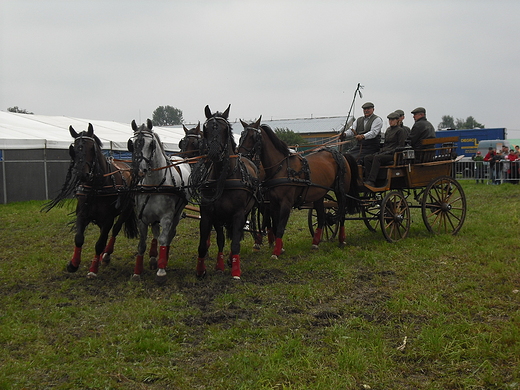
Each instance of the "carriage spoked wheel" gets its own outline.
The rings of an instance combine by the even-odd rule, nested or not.
[[[370,232],[375,232],[379,229],[380,221],[381,201],[381,197],[379,193],[378,194],[374,194],[374,196],[361,203],[361,212],[363,221]]]
[[[339,228],[338,218],[337,217],[338,209],[338,205],[336,200],[334,194],[327,194],[325,197],[325,223],[323,228],[323,232],[322,241],[333,241],[336,239]],[[317,213],[315,209],[311,208],[308,212],[308,226],[311,236],[314,236],[314,233],[318,225]]]
[[[425,190],[422,201],[422,215],[425,226],[432,233],[445,233],[456,234],[460,229],[465,221],[466,213],[466,197],[460,184],[454,178],[447,176],[442,176],[429,183]]]
[[[407,237],[409,231],[411,219],[410,214],[410,209],[407,201],[402,193],[397,191],[391,191],[382,199],[379,220],[383,235],[388,242],[396,242]]]

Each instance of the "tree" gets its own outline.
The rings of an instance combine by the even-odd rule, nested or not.
[[[153,113],[152,121],[154,126],[167,126],[178,125],[183,124],[184,120],[182,111],[179,109],[168,105],[166,106],[159,106]]]
[[[474,117],[470,116],[465,119],[460,118],[454,119],[454,117],[449,115],[444,115],[446,116],[442,116],[442,122],[438,124],[438,129],[466,129],[483,128],[486,126],[474,120]]]
[[[461,119],[457,119],[456,122],[456,129],[469,129],[480,128],[484,128],[485,126],[476,121],[472,116],[470,116],[466,118],[466,120]]]
[[[274,130],[276,135],[290,146],[294,146],[297,145],[301,146],[306,144],[306,142],[304,138],[299,134],[287,128],[275,128]]]
[[[34,114],[33,112],[29,112],[25,109],[21,109],[17,107],[19,106],[13,106],[15,107],[10,107],[7,109],[9,113],[10,112],[16,113],[29,114]]]
[[[444,115],[443,117],[442,115],[442,119],[441,123],[438,124],[438,129],[454,129],[455,127],[455,122],[453,116],[448,115]]]

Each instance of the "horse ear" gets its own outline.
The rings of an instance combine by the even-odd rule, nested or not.
[[[196,133],[200,134],[201,133],[200,126],[200,121],[199,121],[197,126],[196,129]]]
[[[254,123],[254,127],[258,129],[260,125],[262,116],[260,116],[258,120]]]
[[[149,130],[152,130],[153,126],[153,123],[148,117],[147,122],[147,126]]]
[[[133,144],[133,142],[130,138],[127,143],[127,148],[129,152],[133,153],[134,149]]]
[[[134,132],[137,131],[138,128],[136,123],[135,120],[132,120],[131,125],[132,129]]]
[[[77,138],[79,135],[72,126],[69,126],[69,131],[71,135],[73,138]]]
[[[244,129],[248,127],[249,125],[241,119],[240,120],[240,121]]]
[[[185,133],[186,134],[187,134],[189,130],[186,128],[184,124],[183,125],[183,129]]]
[[[205,108],[205,115],[207,119],[209,119],[213,116],[212,115],[211,111],[208,104]]]
[[[227,109],[226,109],[222,115],[223,118],[227,120],[228,118],[231,104],[229,104]]]
[[[90,122],[89,124],[87,134],[87,136],[92,137],[92,136],[94,132],[93,126]]]

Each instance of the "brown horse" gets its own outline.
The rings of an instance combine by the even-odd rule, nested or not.
[[[208,238],[214,226],[217,232],[217,244],[219,248],[216,270],[224,270],[224,256],[222,250],[224,243],[224,235],[218,233],[225,227],[231,240],[231,249],[229,257],[231,264],[231,274],[234,279],[240,279],[241,275],[240,260],[240,242],[243,236],[243,229],[246,223],[247,216],[255,204],[258,187],[258,174],[255,165],[249,160],[235,154],[236,145],[233,138],[231,126],[228,120],[230,105],[223,113],[217,112],[213,114],[207,105],[204,111],[207,119],[203,127],[203,141],[202,150],[207,150],[207,154],[192,170],[190,181],[193,196],[200,205],[200,240],[198,249],[197,276],[202,277],[206,274],[205,259],[208,253]]]
[[[76,272],[80,264],[85,229],[92,221],[100,228],[100,234],[95,246],[95,255],[93,259],[87,277],[92,278],[97,276],[100,260],[107,264],[113,251],[116,237],[124,225],[126,235],[130,238],[137,237],[136,217],[134,211],[133,200],[129,192],[131,178],[130,167],[122,162],[109,161],[101,151],[102,143],[94,133],[93,127],[90,123],[87,130],[78,134],[71,125],[69,131],[75,142],[68,148],[71,160],[67,177],[60,194],[45,207],[47,211],[59,204],[72,195],[77,198],[75,229],[75,247],[73,255],[67,266],[68,272]],[[112,228],[112,235],[107,245],[108,236]]]
[[[264,196],[269,202],[269,206],[275,237],[275,244],[272,254],[272,258],[276,258],[284,251],[282,239],[291,209],[300,207],[304,204],[312,203],[317,212],[318,224],[313,240],[313,247],[317,248],[321,238],[325,221],[324,198],[328,191],[334,191],[338,204],[338,215],[340,227],[339,236],[339,246],[345,245],[345,238],[344,221],[346,213],[352,213],[356,211],[358,191],[357,184],[357,166],[354,160],[348,156],[347,159],[334,149],[324,148],[309,154],[306,158],[298,154],[291,153],[286,143],[279,139],[269,126],[260,124],[261,116],[255,123],[249,124],[242,122],[244,128],[239,143],[239,151],[246,154],[252,151],[258,154],[265,171],[265,178],[261,184]]]
[[[200,122],[196,127],[189,129],[182,125],[185,133],[185,137],[181,139],[179,143],[179,147],[180,151],[179,155],[183,158],[192,158],[200,156],[201,154],[205,154],[205,152],[201,151],[202,143],[202,132],[200,128]]]

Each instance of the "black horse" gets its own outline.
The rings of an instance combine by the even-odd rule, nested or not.
[[[229,257],[231,264],[231,273],[234,279],[240,279],[241,274],[240,261],[240,242],[243,236],[243,229],[246,223],[247,216],[255,204],[258,187],[258,173],[254,164],[248,159],[235,154],[236,146],[228,118],[230,106],[222,113],[218,112],[214,113],[206,105],[205,112],[207,120],[203,126],[203,130],[201,150],[207,151],[207,155],[199,161],[192,170],[190,181],[193,196],[200,206],[200,240],[198,249],[197,276],[202,277],[206,274],[205,259],[208,253],[208,239],[210,235],[212,226],[216,227],[218,251],[216,270],[224,270],[224,235],[218,233],[225,227],[231,240],[231,249]]]
[[[126,236],[130,238],[137,238],[136,218],[132,198],[129,191],[131,178],[130,167],[122,162],[109,161],[102,152],[102,144],[100,140],[94,133],[93,127],[90,123],[87,130],[78,134],[70,125],[69,130],[74,141],[68,150],[71,160],[65,183],[56,198],[47,204],[44,210],[49,210],[74,194],[77,199],[75,230],[75,246],[73,256],[67,266],[68,272],[76,272],[80,266],[85,229],[92,221],[100,228],[100,234],[95,246],[95,255],[93,259],[87,277],[92,278],[97,276],[100,260],[107,264],[110,260],[110,255],[113,251],[116,238],[122,227],[124,226]],[[107,245],[107,240],[112,229],[112,235]]]

